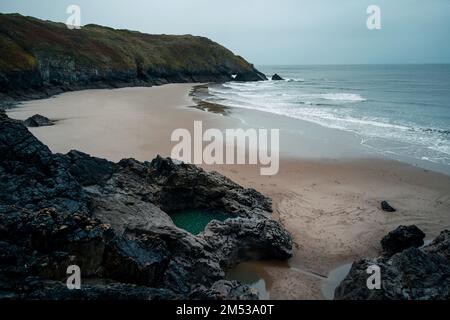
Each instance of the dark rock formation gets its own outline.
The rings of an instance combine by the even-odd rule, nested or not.
[[[450,231],[445,229],[442,233],[429,244],[425,247],[426,252],[431,253],[437,253],[444,256],[446,259],[450,260]]]
[[[341,283],[335,292],[335,299],[356,300],[363,300],[368,299],[379,300],[383,299],[398,300],[450,300],[450,231],[445,230],[430,244],[421,248],[412,247],[390,257],[386,256],[375,258],[367,258],[353,263],[352,267],[348,275]],[[366,284],[369,274],[367,274],[367,268],[372,265],[376,265],[380,267],[381,275],[381,289],[377,290],[369,290]]]
[[[243,286],[237,281],[232,281],[220,280],[214,284],[210,288],[206,288],[202,286],[193,290],[193,291],[189,297],[190,299],[211,300],[221,300],[225,299],[242,300],[258,300],[258,296],[255,291],[245,286]]]
[[[24,124],[28,127],[34,127],[49,126],[55,124],[51,120],[41,115],[37,114],[36,114],[32,116],[25,120],[24,119]]]
[[[0,111],[0,298],[27,299],[184,299],[192,298],[226,299],[254,299],[256,294],[245,285],[224,280],[225,271],[235,264],[248,259],[285,259],[291,256],[292,241],[288,233],[276,222],[270,219],[271,201],[253,189],[245,189],[216,173],[208,173],[198,167],[158,157],[150,163],[127,159],[114,163],[73,150],[66,155],[54,154],[31,134],[21,122],[10,119]],[[200,235],[195,236],[175,226],[170,217],[171,211],[197,208],[218,210],[231,216],[224,222],[212,221]],[[67,266],[77,264],[82,271],[82,290],[69,291],[65,285]]]
[[[273,258],[283,260],[287,259],[291,254],[291,239],[289,235],[279,228],[278,223],[273,220],[267,219],[260,219],[256,220],[252,218],[240,218],[236,219],[229,219],[222,223],[218,221],[212,221],[203,234],[202,237],[210,243],[214,250],[221,259],[220,263],[225,269],[233,266],[240,261],[269,259]]]
[[[381,240],[381,243],[384,253],[390,256],[394,254],[402,251],[411,247],[421,247],[424,243],[425,233],[420,230],[417,226],[413,225],[409,226],[399,226],[396,230],[392,231]]]
[[[272,80],[276,81],[280,81],[284,80],[282,77],[277,74],[275,74],[272,76]]]
[[[0,107],[5,107],[16,101],[46,97],[67,91],[91,88],[111,88],[129,86],[148,86],[179,82],[222,82],[232,80],[232,75],[239,74],[243,81],[265,80],[265,76],[260,73],[248,62],[222,46],[206,38],[187,35],[172,36],[168,35],[151,35],[133,31],[114,29],[97,25],[87,25],[78,30],[69,30],[65,24],[41,20],[16,14],[0,14]]]
[[[263,81],[267,80],[267,77],[262,73],[258,71],[256,72],[251,71],[253,72],[247,72],[237,73],[236,78],[235,76],[234,81],[244,82],[251,81]]]
[[[208,173],[194,166],[182,163],[178,163],[158,156],[151,162],[149,167],[152,172],[152,183],[161,189],[154,193],[155,197],[155,201],[164,211],[169,212],[192,208],[201,208],[227,212],[234,216],[247,217],[253,217],[257,215],[266,216],[272,211],[272,204],[271,200],[253,189],[244,189],[229,179],[215,172]],[[120,164],[125,165],[130,164],[137,170],[144,170],[144,174],[147,169],[136,162],[132,160],[122,160]]]
[[[50,280],[32,276],[23,278],[14,278],[10,275],[0,274],[0,300],[21,300],[25,299],[36,300],[104,300],[108,301],[113,300],[177,300],[186,298],[169,290],[161,288],[152,288],[124,283],[120,283],[107,280],[90,280],[86,283],[82,283],[81,290],[68,290],[66,285],[59,281]]]
[[[386,212],[396,212],[396,209],[390,206],[390,204],[386,201],[382,201],[381,204],[381,209]]]

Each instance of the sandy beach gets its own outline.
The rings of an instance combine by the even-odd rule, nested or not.
[[[281,132],[281,160],[279,173],[274,176],[261,176],[257,166],[237,165],[203,166],[207,170],[216,170],[244,186],[254,188],[273,199],[274,207],[274,218],[280,221],[291,233],[295,242],[294,257],[287,263],[260,262],[255,264],[255,269],[262,268],[270,279],[270,297],[274,299],[320,299],[325,297],[321,289],[329,272],[337,267],[362,257],[376,255],[380,252],[379,240],[388,232],[402,224],[415,224],[427,233],[427,239],[435,237],[442,230],[450,227],[450,177],[445,175],[373,155],[358,147],[357,137],[336,130],[332,131],[305,123],[305,130],[299,137],[288,132]],[[31,132],[55,152],[65,153],[74,149],[114,161],[124,158],[135,158],[142,161],[153,159],[157,154],[168,156],[173,145],[170,140],[171,132],[177,128],[192,129],[194,120],[202,120],[206,128],[233,128],[249,125],[245,117],[262,126],[267,116],[261,113],[237,111],[238,118],[192,108],[194,104],[189,94],[194,84],[174,84],[148,88],[128,88],[109,90],[89,90],[67,93],[48,99],[25,102],[20,106],[8,111],[9,117],[21,120],[38,113],[56,121],[55,126],[30,128]],[[386,200],[397,209],[396,213],[384,213],[379,207],[382,200]],[[289,120],[276,116],[270,125],[277,126]],[[351,146],[344,142],[356,140]]]

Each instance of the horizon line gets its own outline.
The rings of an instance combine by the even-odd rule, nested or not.
[[[254,63],[255,66],[262,66],[267,67],[271,66],[276,67],[281,67],[304,66],[387,66],[396,65],[409,66],[432,65],[450,65],[450,62],[432,62],[410,63],[397,63],[392,63],[336,63],[332,64],[316,63],[309,63],[287,64],[276,64]]]

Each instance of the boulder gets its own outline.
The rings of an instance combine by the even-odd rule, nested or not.
[[[229,219],[224,222],[213,221],[207,226],[205,232],[199,236],[204,238],[210,245],[216,253],[220,260],[221,265],[226,268],[230,268],[242,261],[255,260],[272,259],[285,260],[291,257],[292,253],[292,240],[279,223],[273,220],[262,219],[235,218],[237,219]]]
[[[284,80],[282,77],[277,74],[275,74],[272,76],[272,80],[275,81],[280,81]]]
[[[37,114],[34,115],[24,120],[24,124],[28,127],[35,127],[50,126],[54,124],[54,122],[47,118],[41,115]]]
[[[445,230],[430,244],[420,248],[411,247],[392,256],[383,256],[376,258],[367,258],[354,262],[349,273],[346,277],[335,290],[335,299],[341,300],[450,300],[450,262],[449,258],[450,236],[450,232]],[[379,266],[381,274],[381,288],[377,289],[369,290],[366,283],[369,276],[367,272],[369,266]]]
[[[384,253],[390,256],[394,254],[402,251],[411,247],[421,247],[424,243],[425,233],[421,231],[418,227],[414,225],[408,226],[399,226],[396,230],[392,231],[381,240],[381,245],[383,249]]]
[[[246,72],[238,73],[234,79],[234,81],[244,82],[251,81],[263,81],[267,80],[267,77],[262,73],[256,70]]]
[[[381,209],[386,212],[396,212],[396,209],[390,206],[390,204],[386,201],[382,201],[381,204]]]

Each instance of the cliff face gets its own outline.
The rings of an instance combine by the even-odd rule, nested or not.
[[[211,81],[218,82],[232,80],[232,75],[238,75],[238,79],[245,81],[265,80],[265,76],[259,72],[248,62],[222,46],[206,38],[189,35],[151,35],[133,31],[121,30],[95,25],[87,25],[78,30],[69,30],[65,24],[41,20],[16,14],[0,14],[0,93],[3,97],[22,98],[33,97],[33,95],[51,94],[63,91],[89,88],[116,87],[134,85],[149,85],[179,82],[204,82]]]

